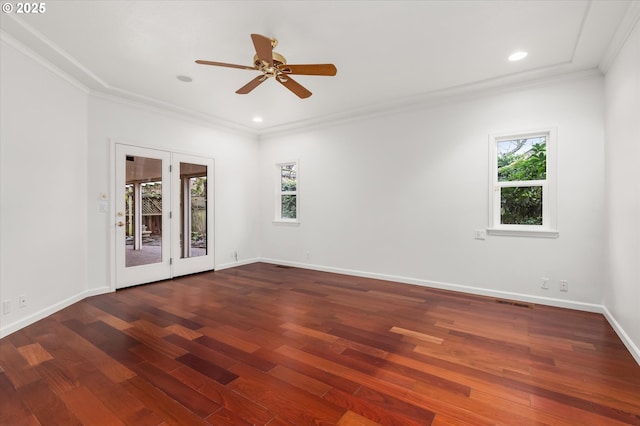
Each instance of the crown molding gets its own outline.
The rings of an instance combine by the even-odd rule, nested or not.
[[[259,132],[259,138],[263,140],[273,137],[356,121],[365,120],[381,116],[397,114],[482,98],[491,97],[499,94],[522,90],[530,88],[548,86],[591,78],[601,78],[603,75],[598,68],[575,71],[570,69],[570,64],[566,63],[549,68],[536,70],[505,76],[431,92],[387,101],[365,107],[340,111],[334,114],[263,129]]]
[[[2,17],[6,17],[8,20],[4,22],[4,26],[13,30],[28,38],[33,42],[43,45],[55,56],[62,59],[66,62],[83,77],[87,80],[81,84],[88,86],[93,86],[97,85],[105,88],[109,85],[67,52],[15,14],[6,14]],[[77,75],[73,77],[77,80],[76,81],[82,80]],[[43,55],[44,59],[50,61],[50,59],[46,59]],[[33,48],[28,49],[33,51]],[[26,45],[22,45],[26,48]]]
[[[71,75],[55,65],[48,59],[37,53],[31,48],[19,41],[4,30],[0,30],[2,41],[8,44],[84,92],[95,97],[128,104],[140,108],[145,108],[156,113],[169,113],[176,118],[187,119],[212,128],[255,138],[258,134],[255,129],[238,124],[234,122],[142,95],[112,86],[92,72],[73,57],[42,34],[22,20],[13,15],[6,15],[10,20],[6,22],[8,27],[46,48],[53,55],[71,65],[73,69],[79,72],[80,77]],[[84,79],[87,85],[80,81]]]
[[[156,113],[168,113],[174,118],[188,120],[214,129],[228,132],[247,137],[256,138],[258,133],[255,129],[224,120],[220,118],[185,108],[166,102],[136,94],[116,87],[112,87],[103,82],[100,90],[90,88],[74,77],[59,68],[5,31],[0,28],[0,43],[14,49],[23,55],[29,58],[61,79],[67,82],[87,95],[144,109]],[[59,54],[61,50],[55,48],[50,44],[47,46],[53,49]]]
[[[115,87],[109,87],[109,90],[91,90],[90,95],[96,98],[119,103],[151,112],[159,114],[167,114],[173,118],[184,120],[188,120],[196,124],[202,125],[213,129],[235,134],[242,136],[256,138],[259,134],[258,130],[218,117],[200,112],[156,99],[144,96]]]
[[[640,20],[640,1],[631,1],[625,14],[608,47],[599,64],[599,69],[605,74],[606,74],[614,62],[619,52]]]
[[[76,88],[87,94],[91,91],[89,88],[70,75],[60,69],[52,64],[47,60],[30,49],[3,30],[0,30],[0,43],[14,49],[23,55],[34,61],[58,77],[67,82]]]

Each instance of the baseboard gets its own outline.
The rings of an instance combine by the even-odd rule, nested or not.
[[[49,316],[67,307],[88,297],[108,293],[112,291],[108,286],[99,288],[88,290],[72,296],[53,305],[43,309],[0,328],[0,338],[7,336],[23,328]]]
[[[244,265],[252,264],[253,263],[262,262],[263,260],[259,258],[254,258],[250,259],[235,261],[218,265],[214,266],[216,271],[220,270],[227,269]]]
[[[640,365],[640,349],[631,339],[622,327],[617,321],[607,308],[606,306],[602,306],[603,314],[616,333],[639,365]]]
[[[524,294],[487,289],[462,285],[414,278],[401,276],[367,272],[355,270],[301,263],[284,261],[274,259],[262,258],[260,262],[296,267],[300,268],[348,275],[382,280],[416,285],[477,295],[514,300],[544,305],[578,310],[591,312],[602,313],[602,305],[544,297],[535,296]]]

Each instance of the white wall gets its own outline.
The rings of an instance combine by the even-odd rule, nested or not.
[[[263,258],[277,262],[399,280],[532,301],[597,310],[602,301],[604,244],[603,223],[604,180],[603,82],[601,77],[593,77],[516,90],[492,96],[351,122],[318,129],[264,137],[261,146],[261,252]],[[488,137],[489,133],[540,128],[557,125],[558,147],[559,239],[488,236],[484,241],[474,239],[474,230],[488,227]],[[300,226],[273,225],[275,162],[300,159]],[[558,288],[560,278],[569,280],[569,292],[561,293]],[[547,291],[540,288],[540,277],[550,277],[551,288]]]
[[[87,94],[32,58],[20,52],[9,39],[3,39],[1,46],[1,91],[0,184],[0,301],[11,300],[11,313],[0,315],[0,335],[8,334],[81,298],[87,290],[86,280],[87,262],[86,248],[87,242],[86,182]],[[27,307],[18,308],[18,298],[21,294],[27,296]]]
[[[214,249],[216,269],[237,264],[231,257],[232,251],[237,251],[239,263],[259,257],[256,233],[258,202],[257,189],[258,141],[253,135],[241,135],[215,129],[200,123],[126,102],[95,96],[89,98],[88,197],[88,220],[89,286],[94,289],[109,287],[111,275],[110,257],[112,253],[110,237],[115,219],[114,214],[100,212],[100,197],[103,192],[109,193],[111,177],[109,154],[110,141],[121,142],[148,147],[215,158],[215,220]]]
[[[604,299],[605,306],[619,327],[618,333],[626,338],[626,343],[640,364],[640,181],[638,174],[640,159],[640,23],[634,29],[606,76],[605,82],[606,128],[606,220],[608,237]]]
[[[252,261],[259,257],[257,231],[259,198],[257,194],[258,142],[256,137],[217,129],[178,115],[142,107],[138,104],[91,95],[83,88],[7,36],[3,36],[1,56],[1,106],[0,185],[0,300],[11,301],[11,312],[0,316],[0,336],[4,336],[87,296],[110,291],[112,248],[109,243],[113,220],[112,213],[100,212],[101,194],[110,190],[111,184],[109,149],[110,140],[215,158],[215,262],[217,269]],[[27,295],[28,307],[18,308],[19,295]],[[230,256],[233,251],[239,253],[237,262]]]

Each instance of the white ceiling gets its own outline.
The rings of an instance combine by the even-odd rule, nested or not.
[[[609,56],[616,31],[626,20],[635,0],[450,1],[59,1],[47,0],[45,14],[2,14],[3,37],[29,47],[96,93],[106,93],[179,110],[222,125],[254,132],[267,132],[424,100],[430,97],[481,86],[496,86],[596,68]],[[249,34],[258,33],[279,39],[276,50],[292,64],[334,63],[339,71],[335,77],[297,76],[296,80],[314,93],[309,99],[300,99],[273,80],[265,82],[247,96],[233,93],[259,73],[255,71],[197,65],[196,58],[251,66],[254,50]],[[528,58],[512,64],[506,57],[516,50],[528,50]],[[193,77],[191,84],[178,81],[177,74]],[[251,122],[256,114],[265,118],[263,123]]]

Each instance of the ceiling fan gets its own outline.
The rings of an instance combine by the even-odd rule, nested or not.
[[[254,56],[254,66],[248,66],[201,60],[194,61],[199,64],[218,66],[261,71],[262,74],[252,80],[244,86],[237,90],[236,93],[241,94],[247,94],[269,78],[272,77],[300,98],[308,98],[312,93],[307,89],[291,78],[291,75],[307,75],[330,76],[336,75],[337,71],[336,67],[332,64],[313,64],[293,65],[287,64],[285,58],[281,55],[273,51],[277,44],[277,40],[263,35],[255,34],[251,34],[251,38],[253,42],[256,52]]]

